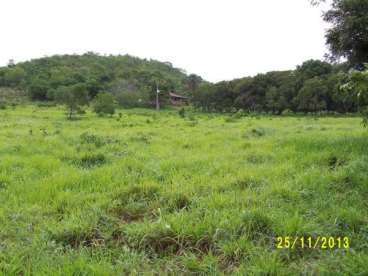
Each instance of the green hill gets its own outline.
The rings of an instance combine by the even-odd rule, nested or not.
[[[170,62],[161,62],[154,60],[142,59],[128,55],[120,56],[103,56],[90,52],[82,55],[57,55],[15,64],[11,64],[6,67],[0,68],[0,87],[10,87],[19,89],[24,91],[29,95],[32,100],[53,100],[61,87],[66,87],[82,83],[86,88],[91,98],[95,97],[98,92],[105,91],[113,93],[116,97],[118,101],[126,105],[133,104],[139,101],[143,106],[151,103],[150,99],[158,84],[161,91],[168,92],[172,90],[185,95],[190,95],[190,90],[193,80],[193,76],[188,76],[184,70],[174,67]],[[195,80],[201,81],[200,77]]]

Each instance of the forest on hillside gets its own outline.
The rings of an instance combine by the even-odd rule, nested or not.
[[[163,91],[168,91],[175,90],[185,95],[190,90],[191,80],[200,78],[194,75],[188,75],[181,69],[173,67],[171,63],[144,59],[127,55],[121,56],[104,56],[91,52],[81,55],[57,55],[14,64],[11,60],[7,67],[0,68],[0,87],[4,87],[16,89],[24,92],[32,101],[56,101],[59,95],[67,90],[73,90],[76,86],[81,89],[87,92],[89,100],[93,100],[98,93],[106,92],[111,93],[119,104],[124,107],[143,107],[150,106],[151,102],[151,98],[155,91],[157,86]],[[164,101],[167,97],[164,95],[162,99]]]

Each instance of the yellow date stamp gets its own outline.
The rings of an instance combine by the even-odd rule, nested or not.
[[[279,249],[323,249],[327,250],[340,249],[349,249],[351,241],[349,237],[344,237],[322,236],[310,237],[298,236],[277,236],[276,239],[276,248]]]

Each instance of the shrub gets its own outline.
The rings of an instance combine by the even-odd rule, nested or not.
[[[5,110],[6,108],[7,107],[5,102],[1,101],[0,102],[0,110]]]
[[[115,103],[113,95],[109,93],[99,93],[96,97],[94,105],[94,111],[99,115],[107,114],[109,115],[113,115],[115,112]]]
[[[91,168],[96,166],[100,166],[106,163],[106,156],[100,153],[98,154],[86,154],[79,159],[77,159],[74,163],[78,166],[84,168]]]
[[[104,145],[105,143],[104,139],[102,137],[86,132],[85,132],[80,135],[80,139],[83,145],[84,144],[95,144],[96,147],[100,147]]]
[[[185,110],[186,109],[182,108],[178,111],[178,113],[181,118],[185,118]]]

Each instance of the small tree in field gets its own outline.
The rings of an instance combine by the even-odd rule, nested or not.
[[[55,97],[57,101],[65,105],[67,109],[67,113],[68,119],[72,119],[74,114],[75,114],[82,111],[82,107],[88,104],[88,92],[86,86],[83,84],[74,84],[76,85],[59,87],[55,93]]]
[[[109,93],[101,93],[97,94],[94,105],[94,111],[99,115],[107,114],[109,115],[113,115],[115,112],[115,103],[113,95]]]

